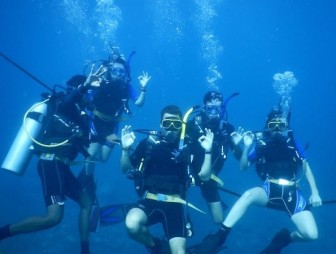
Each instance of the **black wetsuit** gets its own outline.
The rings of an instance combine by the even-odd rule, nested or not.
[[[89,125],[87,116],[82,114],[82,110],[79,106],[83,95],[85,91],[81,91],[78,89],[73,89],[72,91],[49,103],[48,111],[52,111],[45,124],[45,130],[40,138],[41,142],[46,145],[59,144],[63,142],[65,144],[54,147],[46,147],[35,144],[35,149],[37,154],[40,158],[38,162],[38,171],[41,179],[46,205],[57,204],[64,204],[66,195],[77,202],[83,187],[70,170],[70,162],[74,160],[79,153],[82,153],[85,157],[89,155],[86,150],[89,144]]]
[[[200,171],[203,163],[205,154],[204,150],[201,146],[198,141],[199,137],[205,134],[205,128],[211,129],[214,134],[213,144],[212,151],[212,173],[217,176],[223,168],[228,152],[234,148],[233,144],[231,140],[231,135],[234,130],[233,125],[227,122],[223,122],[221,128],[219,128],[219,123],[214,125],[206,121],[206,116],[202,113],[198,115],[192,120],[188,122],[187,127],[187,135],[188,139],[186,139],[190,144],[190,153],[193,158],[191,163],[191,167],[193,172],[197,179],[197,175]],[[202,195],[207,202],[216,202],[220,201],[220,197],[217,186],[217,182],[212,179],[208,181],[200,182],[201,181],[196,179],[196,184],[200,185]]]
[[[142,180],[141,193],[144,198],[148,193],[159,194],[177,196],[183,199],[185,198],[187,179],[186,164],[182,161],[173,159],[172,153],[178,149],[178,144],[167,143],[162,141],[156,145],[147,139],[143,139],[139,144],[136,149],[132,154],[130,158],[134,168],[138,168],[142,164],[143,168],[142,175]],[[146,214],[148,218],[148,225],[155,224],[161,222],[163,226],[168,239],[176,237],[186,237],[186,232],[184,210],[183,205],[179,203],[167,202],[162,198],[162,201],[143,198],[138,202],[137,207],[143,210]]]
[[[298,187],[297,181],[301,178],[303,173],[298,175],[299,170],[302,166],[303,161],[305,158],[303,151],[294,140],[292,131],[289,131],[287,135],[283,136],[278,135],[274,135],[270,132],[263,132],[263,138],[258,140],[256,144],[248,155],[249,162],[255,163],[257,172],[260,177],[264,182],[262,187],[268,195],[268,205],[269,207],[285,211],[290,216],[307,209],[306,202],[301,193]],[[277,183],[271,182],[275,180],[279,182]]]
[[[118,131],[119,123],[122,119],[121,118],[123,113],[130,114],[130,111],[128,103],[129,99],[135,100],[136,96],[130,84],[119,81],[112,81],[108,82],[102,82],[100,87],[96,88],[92,90],[93,110],[94,117],[93,121],[96,134],[93,138],[93,142],[97,142],[105,145],[106,137]]]

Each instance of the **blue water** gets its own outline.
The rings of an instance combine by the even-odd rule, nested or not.
[[[292,71],[299,82],[291,94],[292,104],[292,116],[291,125],[301,142],[310,144],[307,155],[316,179],[321,197],[325,200],[336,199],[335,174],[336,157],[334,153],[336,141],[334,123],[336,119],[335,95],[336,89],[336,4],[331,0],[318,1],[310,0],[293,1],[237,0],[95,0],[15,0],[0,2],[0,51],[10,57],[23,67],[48,85],[62,84],[74,74],[81,73],[88,62],[106,58],[109,42],[119,46],[124,54],[137,51],[131,63],[133,83],[137,88],[137,76],[146,70],[152,77],[148,89],[145,107],[141,109],[132,108],[134,117],[124,122],[136,128],[158,128],[159,110],[167,104],[177,104],[185,111],[192,106],[201,103],[204,92],[211,88],[219,89],[227,96],[234,92],[241,92],[228,106],[229,120],[237,127],[254,130],[262,128],[266,114],[278,101],[278,96],[273,88],[273,74]],[[40,95],[45,89],[5,60],[0,57],[0,83],[2,123],[0,127],[0,159],[4,158],[21,124],[23,115],[29,106],[40,99]],[[63,224],[48,230],[14,237],[0,243],[0,253],[12,254],[49,253],[78,253],[77,206],[71,201],[67,201]],[[29,215],[44,213],[44,205],[34,159],[23,176],[19,177],[0,171],[0,225],[12,223]],[[281,227],[294,228],[289,219],[284,213],[258,208],[252,208],[235,228],[226,243],[228,248],[223,253],[257,253]],[[136,199],[132,185],[119,171],[120,148],[116,147],[109,163],[97,165],[98,193],[102,204],[130,202]],[[319,230],[319,239],[313,243],[291,245],[282,253],[334,253],[336,248],[334,218],[336,205],[331,204],[313,210]],[[143,247],[129,239],[122,223],[114,226],[103,228],[92,236],[92,253],[146,253]],[[240,193],[247,189],[260,183],[252,168],[246,173],[239,172],[238,163],[230,158],[221,175],[227,188]],[[194,223],[195,235],[189,242],[194,243],[215,228],[210,217],[191,211]],[[196,190],[192,189],[190,200],[199,206],[206,209]],[[223,192],[222,198],[230,208],[236,198]],[[306,183],[302,180],[302,186],[308,199],[310,193]],[[154,228],[155,232],[161,234],[160,228]]]

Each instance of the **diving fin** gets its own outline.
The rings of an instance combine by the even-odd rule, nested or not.
[[[276,234],[273,238],[271,242],[260,254],[280,254],[282,249],[288,245],[291,241],[290,231],[288,229],[284,228]]]
[[[208,235],[203,239],[201,243],[194,245],[191,246],[187,248],[187,253],[190,254],[216,254],[226,248],[222,246],[224,243],[226,239],[228,232],[221,229],[220,229],[214,234],[210,234]]]
[[[124,221],[127,213],[134,204],[114,204],[112,205],[104,206],[99,209],[100,219],[100,223],[102,226],[106,226],[116,224]]]

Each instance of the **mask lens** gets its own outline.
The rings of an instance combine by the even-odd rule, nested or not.
[[[273,130],[277,130],[275,129],[281,130],[281,131],[286,129],[287,127],[287,123],[283,122],[276,121],[272,121],[268,123],[268,129]]]
[[[221,113],[221,107],[219,106],[211,105],[207,105],[203,107],[205,108],[204,109],[207,115],[209,115],[211,117],[217,117],[215,116],[219,117]]]
[[[124,68],[118,67],[112,67],[111,70],[111,75],[117,77],[122,77],[124,76],[126,72]]]
[[[182,121],[180,120],[164,119],[161,124],[162,124],[162,127],[166,130],[180,130],[182,127]]]

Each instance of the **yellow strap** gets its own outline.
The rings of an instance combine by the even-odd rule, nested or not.
[[[224,183],[220,178],[213,174],[212,173],[210,178],[222,186],[224,186]]]
[[[284,179],[274,179],[270,178],[272,179],[267,179],[267,181],[273,183],[284,186],[292,186],[296,184],[296,182],[295,181],[291,181]]]
[[[187,205],[192,208],[204,214],[207,214],[195,206],[188,202],[187,202],[181,198],[180,197],[179,195],[169,195],[158,193],[160,194],[156,194],[148,192],[145,194],[145,198],[148,199],[165,202],[169,202],[178,203],[182,204]]]

